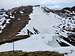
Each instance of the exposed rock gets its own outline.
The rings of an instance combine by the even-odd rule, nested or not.
[[[33,7],[31,6],[23,6],[19,7],[13,8],[7,11],[6,13],[8,16],[7,15],[6,19],[10,19],[10,22],[9,20],[10,24],[9,22],[4,29],[3,29],[1,34],[0,32],[0,42],[4,41],[13,40],[11,39],[16,39],[17,37],[16,36],[17,32],[18,32],[24,27],[27,25],[30,19],[29,16],[32,12],[33,11]],[[6,21],[2,24],[4,25]]]

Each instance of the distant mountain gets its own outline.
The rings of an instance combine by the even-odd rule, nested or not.
[[[60,9],[50,9],[46,7],[43,7],[45,12],[49,12],[47,13],[52,12],[56,14],[57,14],[62,17],[68,17],[75,16],[75,6],[71,7],[67,7]]]

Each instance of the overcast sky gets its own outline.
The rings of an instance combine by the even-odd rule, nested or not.
[[[5,9],[11,8],[17,6],[25,5],[29,5],[42,4],[48,4],[49,6],[56,7],[60,7],[67,6],[71,6],[75,5],[75,0],[0,0],[0,8],[7,8]]]

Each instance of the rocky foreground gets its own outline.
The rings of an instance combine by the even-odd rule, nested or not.
[[[28,52],[16,51],[14,52],[10,51],[8,52],[2,52],[1,51],[0,56],[64,56],[64,54],[60,54],[56,52],[43,51],[30,52]]]

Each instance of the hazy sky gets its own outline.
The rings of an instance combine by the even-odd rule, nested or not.
[[[25,5],[29,5],[42,4],[47,4],[52,7],[60,7],[67,6],[71,6],[75,5],[75,0],[0,0],[0,8],[7,8],[5,9],[11,8],[17,6]]]

